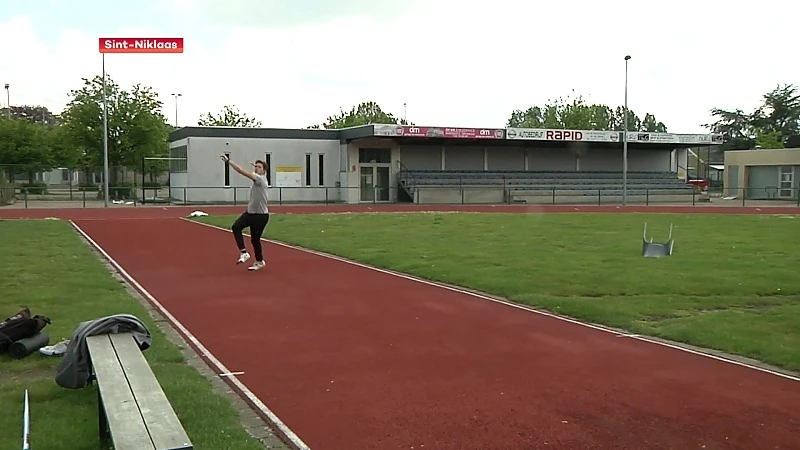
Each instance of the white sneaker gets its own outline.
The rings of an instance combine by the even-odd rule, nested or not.
[[[245,262],[249,260],[251,256],[250,255],[248,252],[244,252],[242,253],[241,253],[239,258],[237,262],[237,264],[240,264]]]
[[[69,340],[64,340],[54,345],[42,347],[39,350],[40,353],[47,356],[60,356],[64,354],[69,343]]]
[[[266,266],[266,265],[265,261],[256,261],[252,266],[248,267],[248,270],[255,271],[260,270]]]

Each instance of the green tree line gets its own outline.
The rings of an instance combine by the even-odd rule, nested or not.
[[[623,106],[612,107],[604,104],[588,104],[580,95],[570,100],[559,97],[542,105],[532,106],[525,110],[514,110],[506,123],[506,127],[517,128],[574,129],[581,130],[612,131],[624,131],[625,110]],[[641,119],[632,109],[628,109],[628,130],[632,131],[655,132],[667,132],[667,127],[653,115],[648,113]]]
[[[82,79],[82,86],[69,92],[69,102],[60,114],[56,114],[41,106],[11,106],[0,115],[0,171],[4,172],[0,178],[4,182],[35,185],[36,174],[59,168],[67,168],[82,171],[87,179],[91,179],[91,174],[103,171],[103,136],[102,129],[103,101],[102,78],[97,76],[91,79]],[[117,185],[118,170],[141,171],[143,157],[163,157],[168,155],[167,135],[173,129],[161,111],[162,105],[153,89],[138,84],[126,91],[107,76],[106,87],[109,167],[116,169],[109,172],[109,186]],[[163,161],[153,161],[144,168],[153,177],[167,168]],[[18,179],[21,173],[24,179]]]
[[[742,150],[758,148],[765,149],[793,148],[800,147],[800,93],[795,85],[779,85],[771,91],[763,95],[759,106],[752,111],[748,113],[741,109],[727,110],[715,107],[711,112],[714,122],[703,125],[712,132],[722,134],[725,138],[720,150]]]

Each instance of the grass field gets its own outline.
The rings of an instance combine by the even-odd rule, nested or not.
[[[43,330],[50,335],[51,344],[69,338],[78,322],[117,313],[132,313],[144,321],[153,335],[153,346],[144,352],[197,449],[264,449],[262,445],[240,426],[238,413],[227,399],[214,393],[211,383],[202,375],[186,364],[179,348],[169,342],[157,327],[142,305],[125,290],[122,284],[111,276],[105,267],[67,222],[57,221],[0,221],[0,320],[17,312],[24,306],[30,307],[32,314],[40,314],[50,317],[53,322]],[[53,379],[60,358],[42,356],[38,352],[22,360],[11,359],[6,355],[0,356],[0,404],[4,413],[0,416],[0,449],[21,448],[22,434],[23,391],[29,389],[31,411],[32,449],[68,450],[99,449],[96,386],[74,390],[60,388]]]
[[[403,214],[274,215],[267,230],[267,237],[430,279],[455,284],[506,297],[514,301],[588,321],[749,357],[791,370],[800,369],[800,218],[770,216],[631,214],[469,214]],[[647,220],[649,236],[665,241],[670,222],[674,223],[675,254],[667,259],[646,259],[641,257],[642,225]],[[229,228],[235,217],[208,216],[196,220]]]

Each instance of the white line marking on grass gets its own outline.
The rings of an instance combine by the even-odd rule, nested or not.
[[[467,290],[415,277],[405,274],[371,266],[334,255],[268,239],[262,237],[262,240],[272,244],[311,254],[393,276],[485,300],[577,325],[608,333],[620,335],[619,331],[561,316],[544,311],[535,309],[511,302],[491,297]],[[643,336],[634,334],[625,335],[621,336],[712,359],[726,363],[758,371],[791,380],[800,382],[800,377],[742,362],[660,341]],[[182,220],[199,225],[204,226],[231,233],[229,229],[181,217]]]
[[[236,388],[256,406],[299,450],[310,450],[310,447],[306,444],[290,429],[256,396],[238,379],[234,375],[228,368],[204,347],[200,341],[184,326],[140,284],[117,263],[106,251],[75,223],[70,219],[71,225],[100,253],[114,266],[116,270],[157,308],[164,317],[200,350],[202,354],[216,367],[217,373],[230,374],[229,378]]]

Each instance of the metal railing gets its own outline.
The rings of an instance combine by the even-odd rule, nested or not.
[[[558,187],[519,186],[498,184],[481,185],[463,184],[431,186],[416,184],[412,198],[401,186],[341,187],[274,187],[269,190],[270,203],[279,205],[292,204],[395,203],[439,204],[516,204],[549,205],[622,205],[622,186],[582,187],[573,185]],[[697,189],[680,186],[673,188],[640,188],[629,184],[626,199],[629,205],[700,205],[751,206],[800,206],[800,192],[797,188],[781,189],[775,186],[740,189],[723,189],[716,192],[702,192]],[[194,205],[247,205],[249,187],[194,186],[190,187],[153,187],[127,186],[109,188],[109,206]],[[0,186],[0,208],[39,208],[44,207],[79,208],[104,206],[102,189],[68,189],[53,187],[32,190],[13,186]]]

